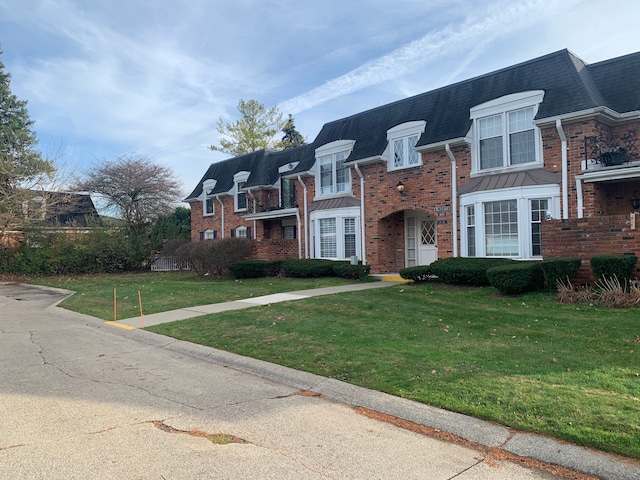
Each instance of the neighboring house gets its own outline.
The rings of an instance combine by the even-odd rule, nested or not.
[[[33,191],[29,199],[24,201],[22,205],[22,211],[24,215],[25,224],[47,227],[77,227],[98,226],[100,222],[100,217],[90,196],[86,194],[46,191]]]
[[[640,199],[640,160],[637,141],[640,125],[640,53],[588,65],[566,49],[533,60],[325,124],[312,144],[280,152],[260,151],[212,164],[187,200],[192,206],[192,240],[230,236],[254,238],[255,258],[324,258],[340,260],[356,258],[372,267],[372,273],[396,272],[405,267],[428,264],[443,256],[502,257],[527,260],[573,255],[587,260],[595,254],[640,253],[640,236],[635,231]]]

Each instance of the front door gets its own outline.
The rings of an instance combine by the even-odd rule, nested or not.
[[[435,219],[425,215],[411,214],[407,213],[405,216],[405,250],[406,266],[428,265],[438,259],[437,248],[436,225]]]

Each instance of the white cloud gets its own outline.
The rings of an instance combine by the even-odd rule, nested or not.
[[[431,32],[379,58],[370,61],[361,66],[310,91],[281,103],[280,108],[284,111],[296,113],[307,110],[327,101],[365,88],[408,75],[444,57],[455,55],[470,49],[471,53],[451,76],[454,77],[478,54],[478,50],[485,48],[496,38],[553,13],[552,11],[571,7],[575,1],[559,3],[554,0],[530,0],[524,2],[492,5],[486,10],[493,13],[483,18],[475,11],[468,15],[469,19],[460,25],[449,25],[439,30]]]

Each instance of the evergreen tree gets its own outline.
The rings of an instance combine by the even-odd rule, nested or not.
[[[29,200],[37,186],[51,179],[55,173],[55,166],[52,160],[44,159],[41,154],[36,148],[38,141],[35,133],[32,129],[34,122],[30,118],[26,107],[27,101],[18,99],[11,91],[11,74],[5,71],[5,66],[0,59],[0,235],[9,228],[13,228],[24,223],[24,216],[22,210],[25,201]]]
[[[280,141],[280,145],[282,149],[286,149],[304,145],[306,141],[302,134],[296,130],[293,117],[289,113],[289,117],[281,131],[285,134]]]

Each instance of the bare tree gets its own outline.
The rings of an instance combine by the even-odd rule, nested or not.
[[[100,195],[106,203],[106,208],[114,208],[129,227],[138,230],[150,224],[160,216],[171,213],[181,195],[181,184],[169,168],[159,165],[147,156],[127,154],[110,161],[104,161],[99,165],[86,173],[75,185],[75,190],[91,192]]]

